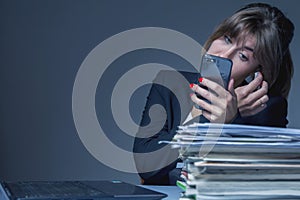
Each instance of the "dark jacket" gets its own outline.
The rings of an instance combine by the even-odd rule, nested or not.
[[[177,127],[183,123],[191,110],[193,103],[190,99],[190,93],[192,93],[189,87],[189,83],[197,83],[199,73],[167,71],[162,71],[157,76],[153,84],[148,96],[141,123],[141,128],[135,139],[133,151],[140,154],[135,156],[136,166],[140,176],[144,180],[144,184],[173,185],[180,175],[180,170],[176,169],[176,165],[178,161],[178,149],[172,149],[164,145],[159,144],[159,140],[171,140],[176,133]],[[240,124],[285,127],[288,123],[287,118],[287,102],[285,98],[281,97],[274,97],[270,96],[265,109],[255,115],[248,117],[237,116],[232,123]],[[192,120],[199,122],[209,122],[202,116]],[[158,151],[164,149],[162,152]],[[161,105],[162,107],[156,106]]]

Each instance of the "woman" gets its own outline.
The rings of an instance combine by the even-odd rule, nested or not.
[[[184,87],[185,94],[190,94],[190,101],[200,106],[201,110],[195,109],[192,103],[186,103],[188,112],[178,108],[180,106],[173,93],[159,85],[153,84],[150,92],[140,127],[148,125],[152,119],[149,116],[149,111],[152,105],[159,104],[163,106],[166,112],[166,118],[161,130],[153,132],[153,127],[148,127],[148,130],[138,134],[134,144],[134,152],[141,153],[153,152],[163,147],[157,143],[161,140],[171,140],[176,133],[177,126],[192,119],[201,122],[219,122],[255,125],[286,127],[287,123],[287,99],[290,88],[293,69],[293,65],[289,49],[289,45],[293,37],[294,25],[278,8],[265,4],[257,3],[250,4],[239,10],[221,23],[207,41],[204,47],[209,55],[210,54],[231,59],[233,63],[231,75],[227,90],[218,84],[206,78],[200,78],[198,84],[190,84],[191,91]],[[175,168],[180,159],[175,159],[174,152],[169,149],[158,156],[146,157],[136,156],[136,165],[145,184],[174,184],[180,175],[180,169]],[[182,75],[191,83],[195,82],[196,74],[182,72]],[[166,73],[158,74],[159,80],[168,80]],[[254,79],[249,83],[244,81],[250,77]],[[150,170],[153,165],[160,165],[154,170]],[[187,116],[184,121],[177,116]],[[209,90],[205,90],[198,85],[206,86]],[[150,114],[159,117],[162,113]],[[169,163],[171,156],[174,161]],[[209,99],[210,103],[202,99]],[[253,75],[258,72],[256,77]],[[146,170],[147,166],[151,167]]]

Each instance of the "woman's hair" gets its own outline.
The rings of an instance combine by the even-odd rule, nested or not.
[[[249,36],[254,36],[257,41],[253,53],[254,57],[260,65],[260,70],[269,85],[269,95],[280,95],[287,98],[290,89],[293,72],[293,64],[289,48],[289,45],[293,37],[294,27],[293,23],[277,8],[264,3],[253,3],[242,8],[230,17],[223,21],[217,28],[204,45],[204,49],[208,50],[213,41],[225,35],[227,35],[237,40],[237,42],[242,42]]]

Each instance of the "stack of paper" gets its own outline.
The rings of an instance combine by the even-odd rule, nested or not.
[[[300,199],[300,130],[296,129],[267,127],[226,124],[193,124],[186,126],[180,126],[177,133],[172,141],[160,141],[160,143],[166,143],[171,144],[174,148],[178,148],[184,164],[183,174],[186,174],[186,182],[178,182],[178,186],[184,189],[184,191],[181,199],[240,199]]]

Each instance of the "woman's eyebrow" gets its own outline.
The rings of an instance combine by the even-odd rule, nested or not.
[[[248,50],[252,52],[255,50],[252,48],[247,46],[243,46],[243,50],[244,49]]]

